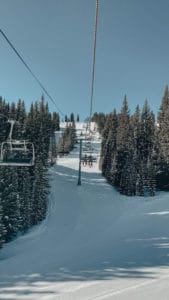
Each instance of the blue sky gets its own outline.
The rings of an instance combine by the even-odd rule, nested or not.
[[[95,0],[0,0],[0,27],[5,33],[55,100],[57,105],[64,114],[68,114],[72,112],[79,113],[82,119],[89,115],[90,105],[91,80],[95,7]],[[114,107],[119,111],[125,94],[127,94],[129,107],[132,112],[137,104],[143,105],[146,98],[154,112],[158,111],[166,84],[169,84],[169,0],[100,0],[99,12],[95,77],[93,111],[109,113]],[[32,101],[39,100],[43,92],[22,64],[4,39],[0,35],[0,95],[8,101],[16,101],[20,98],[25,100],[28,108]],[[45,96],[51,111],[55,111],[57,107]]]

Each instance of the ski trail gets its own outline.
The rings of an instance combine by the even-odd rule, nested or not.
[[[78,171],[78,148],[75,152],[66,157],[58,158],[57,164],[52,167],[49,171],[51,191],[46,219],[40,224],[31,229],[27,234],[21,236],[4,246],[0,253],[0,299],[17,300],[103,300],[115,299],[122,300],[163,299],[168,300],[169,256],[169,236],[168,232],[169,224],[169,208],[168,193],[158,193],[154,198],[138,197],[127,197],[119,194],[113,187],[108,184],[99,171],[98,162],[93,164],[92,168],[82,166],[82,185],[77,187]],[[97,139],[97,146],[96,156],[99,155],[99,144]]]
[[[152,290],[152,286],[151,288],[150,285],[153,285],[162,281],[167,280],[169,279],[169,275],[165,275],[160,278],[156,279],[152,279],[139,284],[136,284],[128,286],[129,287],[122,288],[118,290],[107,291],[102,294],[95,296],[91,298],[85,299],[88,300],[99,300],[110,299],[114,299],[111,297],[117,296],[115,295],[120,295],[125,293],[125,298],[124,298],[125,300],[127,296],[126,293],[145,287],[149,286],[148,287]]]

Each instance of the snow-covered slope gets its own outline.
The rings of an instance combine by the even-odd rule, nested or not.
[[[0,252],[0,299],[21,300],[82,300],[123,299],[127,300],[144,299],[169,299],[169,193],[159,193],[156,197],[150,198],[136,197],[132,198],[120,195],[110,186],[105,181],[98,168],[98,159],[92,168],[82,166],[82,185],[77,187],[78,165],[78,147],[69,156],[58,159],[57,164],[50,169],[51,193],[48,212],[46,220],[23,236],[6,245]],[[95,155],[99,155],[99,137],[95,132]]]

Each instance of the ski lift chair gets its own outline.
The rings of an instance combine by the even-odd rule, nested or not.
[[[13,128],[16,121],[14,120],[8,120],[8,124],[9,122],[11,126],[10,128],[10,132],[7,140],[1,143],[0,152],[0,166],[16,166],[20,167],[24,166],[26,167],[33,166],[35,162],[35,155],[34,144],[25,140],[16,140],[12,139]]]
[[[35,152],[33,143],[23,140],[24,141],[18,140],[13,140],[9,141],[7,140],[1,144],[0,159],[0,166],[18,166],[20,167],[24,166],[26,167],[33,166],[35,162]]]

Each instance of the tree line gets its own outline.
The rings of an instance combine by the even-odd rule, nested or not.
[[[120,193],[127,195],[137,195],[141,196],[146,195],[154,196],[157,189],[158,190],[169,190],[169,92],[168,85],[165,89],[158,115],[156,119],[154,114],[148,104],[147,99],[145,102],[142,109],[137,105],[133,114],[129,112],[127,97],[125,96],[120,113],[117,113],[116,110],[105,116],[105,123],[103,127],[101,125],[104,118],[102,114],[95,114],[94,118],[101,128],[102,136],[100,167],[103,175],[111,185],[115,186]]]
[[[34,144],[35,150],[35,164],[31,167],[22,167],[0,166],[0,247],[6,242],[8,242],[19,233],[24,232],[32,226],[37,224],[45,218],[47,209],[49,189],[48,164],[48,160],[51,138],[56,130],[59,130],[59,116],[55,111],[52,115],[49,111],[48,105],[43,96],[39,102],[32,103],[28,112],[26,112],[24,101],[19,100],[17,104],[13,103],[10,104],[0,97],[0,143],[4,142],[7,138],[10,130],[9,125],[2,116],[4,116],[8,119],[13,119],[19,122],[14,126],[13,139],[24,140],[28,140]]]
[[[57,145],[57,155],[62,155],[67,154],[71,151],[72,151],[77,141],[76,132],[75,120],[71,122],[67,122],[66,125],[65,129]]]

